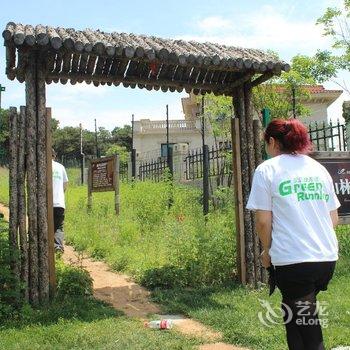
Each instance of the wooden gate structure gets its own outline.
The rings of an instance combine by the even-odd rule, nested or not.
[[[44,165],[49,164],[46,151],[43,147],[43,129],[47,127],[45,95],[45,85],[53,82],[65,84],[69,81],[73,84],[86,82],[87,84],[117,86],[121,84],[126,87],[176,92],[184,91],[199,94],[213,93],[232,97],[234,112],[232,119],[232,137],[236,208],[237,268],[240,280],[244,284],[254,284],[262,278],[261,268],[259,260],[260,247],[254,231],[254,221],[251,213],[245,208],[255,167],[261,160],[258,132],[259,126],[253,122],[251,103],[252,88],[266,81],[272,77],[290,69],[289,65],[260,50],[238,48],[215,44],[190,41],[162,39],[156,37],[121,33],[109,33],[87,29],[83,31],[70,28],[56,28],[41,25],[33,26],[9,22],[2,34],[6,51],[6,74],[9,79],[15,79],[26,84],[26,109],[25,118],[32,137],[26,154],[28,195],[27,208],[29,216],[29,246],[32,238],[41,245],[40,236],[48,234],[46,219],[51,210],[43,200],[48,191],[43,185],[43,177],[50,179],[52,171]],[[11,206],[11,234],[16,237],[18,233],[17,210],[16,206]],[[39,258],[34,256],[31,262],[33,270],[39,267]],[[53,242],[50,241],[42,253],[48,257],[47,251]],[[46,269],[54,266],[52,261],[39,268]],[[43,293],[41,301],[47,300],[47,293]]]

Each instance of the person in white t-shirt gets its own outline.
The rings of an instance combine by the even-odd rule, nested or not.
[[[274,275],[276,283],[282,294],[282,306],[289,350],[320,350],[324,349],[321,325],[317,315],[316,296],[320,290],[325,290],[333,274],[338,256],[338,244],[334,228],[337,224],[338,218],[337,209],[340,205],[334,190],[332,178],[326,169],[319,163],[307,155],[311,151],[312,146],[307,129],[301,122],[295,119],[286,120],[275,119],[267,126],[264,137],[268,154],[272,157],[258,166],[254,174],[251,191],[246,209],[255,210],[256,228],[264,250],[261,257],[263,266],[270,269]]]
[[[56,155],[55,151],[52,150],[53,161],[52,162],[53,188],[53,198],[54,220],[54,226],[55,236],[54,243],[55,251],[62,252],[64,251],[64,231],[63,229],[65,213],[65,192],[68,185],[68,179],[65,167],[61,164],[55,161]]]

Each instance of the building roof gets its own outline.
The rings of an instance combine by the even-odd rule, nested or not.
[[[337,93],[341,94],[343,91],[344,90],[340,90],[324,89],[326,88],[322,85],[310,85],[308,86],[304,86],[305,89],[311,94],[328,93]]]
[[[72,28],[64,28],[39,25],[33,26],[9,22],[2,34],[5,41],[6,51],[6,72],[8,77],[24,82],[26,63],[31,52],[39,52],[41,61],[45,64],[46,72],[45,78],[48,84],[52,81],[66,83],[69,79],[72,84],[83,81],[97,85],[101,84],[116,85],[121,83],[126,86],[168,91],[192,91],[196,94],[201,93],[213,92],[219,94],[231,94],[233,88],[253,78],[258,74],[262,76],[255,81],[256,85],[272,77],[290,69],[289,65],[262,51],[222,45],[211,43],[202,43],[191,41],[163,39],[157,37],[113,32],[109,33],[99,30],[76,30]]]

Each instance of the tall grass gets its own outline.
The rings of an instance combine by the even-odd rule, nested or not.
[[[113,193],[93,193],[93,207],[90,213],[86,210],[87,192],[85,187],[73,187],[67,191],[66,232],[67,241],[71,243],[79,250],[85,250],[97,259],[105,259],[113,269],[130,273],[139,281],[150,288],[155,287],[193,286],[223,283],[232,279],[234,274],[235,248],[233,210],[231,200],[225,209],[210,213],[205,221],[202,214],[201,193],[197,190],[176,185],[172,187],[170,183],[137,182],[133,184],[125,183],[121,184],[121,214],[117,218],[113,209]],[[172,197],[172,205],[169,210],[169,197]],[[227,198],[233,195],[228,193]]]

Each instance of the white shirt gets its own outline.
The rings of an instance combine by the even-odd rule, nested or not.
[[[53,207],[58,207],[66,209],[65,208],[64,183],[68,183],[68,179],[66,171],[64,166],[59,163],[55,161],[52,161],[52,165],[53,185]]]
[[[247,205],[247,209],[272,211],[272,243],[269,252],[273,265],[285,265],[304,262],[334,261],[338,259],[338,244],[330,215],[330,211],[337,209],[340,205],[334,190],[333,182],[329,173],[320,163],[305,155],[291,155],[283,154],[268,160],[259,165],[254,174],[251,193]]]

